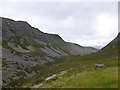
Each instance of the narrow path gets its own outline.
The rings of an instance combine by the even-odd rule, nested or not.
[[[31,88],[38,88],[42,86],[43,85],[45,84],[41,83],[40,84],[30,87]]]
[[[52,79],[58,75],[62,75],[67,73],[68,71],[67,69],[66,71],[62,71],[58,74],[54,74],[48,77],[44,80],[44,82],[49,80]],[[35,85],[29,88],[38,88],[44,85],[44,83],[40,83],[40,84]]]

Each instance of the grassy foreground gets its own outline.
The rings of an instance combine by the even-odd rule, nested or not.
[[[118,42],[116,41],[112,41],[112,42],[102,49],[94,53],[89,54],[84,56],[71,56],[59,58],[54,58],[55,62],[49,63],[44,64],[43,66],[38,66],[34,68],[40,72],[33,77],[32,77],[27,80],[24,81],[20,87],[23,88],[28,87],[28,88],[33,86],[38,85],[42,83],[45,84],[41,87],[44,88],[65,88],[86,88],[117,88],[118,86],[118,69],[117,71],[118,63],[118,55],[120,54],[118,51]],[[63,75],[58,75],[52,79],[45,81],[46,78],[55,74],[57,74],[61,72],[62,71],[67,71],[67,73]],[[96,64],[104,64],[103,66],[97,67],[96,68]]]
[[[108,59],[94,60],[84,60],[83,57],[81,61],[81,57],[77,56],[79,57],[72,57],[67,60],[67,58],[64,62],[56,63],[51,63],[49,66],[47,63],[47,67],[43,66],[45,68],[38,68],[41,69],[43,72],[43,74],[39,74],[33,78],[29,79],[21,88],[25,88],[26,86],[28,87],[32,87],[32,86],[40,84],[40,83],[44,83],[45,84],[41,87],[39,88],[117,88],[118,86],[118,69],[117,71],[118,64],[118,60],[116,58],[112,59]],[[67,73],[63,75],[58,75],[52,79],[45,81],[46,78],[54,74],[58,74],[62,71],[67,71]],[[97,66],[94,64],[105,64],[102,66]],[[43,75],[46,77],[42,78],[42,76]]]
[[[51,79],[47,81],[43,82],[44,84],[41,88],[118,88],[118,60],[110,60],[112,59],[104,60],[81,60],[81,61],[79,64],[76,57],[76,61],[73,62],[75,63],[68,62],[61,65],[63,65],[62,67],[72,66],[72,70],[71,68],[66,74],[62,75],[58,75],[52,79]],[[103,64],[103,66],[97,66],[94,64]]]
[[[118,68],[116,67],[111,67],[107,68],[102,68],[97,70],[91,71],[86,71],[79,73],[73,73],[75,72],[68,73],[62,76],[57,76],[55,80],[55,77],[54,79],[49,81],[44,85],[43,84],[42,88],[62,88],[60,87],[65,88],[118,88]]]

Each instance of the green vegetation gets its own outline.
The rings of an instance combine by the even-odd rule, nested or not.
[[[46,84],[41,87],[44,88],[62,88],[60,87],[65,88],[117,88],[118,86],[118,71],[117,67],[111,67],[113,68],[108,68],[102,69],[91,71],[86,71],[78,73],[73,72],[62,76],[58,76],[57,79],[53,79],[47,83],[44,83]]]
[[[59,88],[61,87],[66,88],[74,87],[87,88],[85,87],[92,88],[117,88],[118,86],[118,72],[117,68],[118,64],[118,61],[116,57],[118,57],[117,49],[118,45],[117,42],[112,42],[114,43],[111,43],[103,49],[99,51],[98,52],[83,56],[75,56],[77,57],[72,56],[64,58],[63,58],[64,60],[57,60],[60,62],[55,63],[51,63],[44,65],[44,69],[43,70],[45,74],[43,74],[44,76],[40,82],[38,81],[40,78],[36,76],[37,80],[35,79],[33,81],[35,80],[36,81],[40,83],[42,82],[45,84],[41,87],[46,88]],[[67,74],[66,74],[62,76],[58,76],[46,82],[44,82],[45,78],[51,75],[59,73],[61,71],[65,71],[63,70],[68,70]],[[29,81],[29,85],[27,82],[28,87],[30,85],[30,86],[35,85],[34,81],[33,83],[30,83]],[[102,66],[97,66],[94,64],[105,64]],[[40,76],[40,74],[37,75]],[[92,82],[94,83],[91,83]]]
[[[117,70],[118,64],[118,52],[118,40],[114,40],[109,44],[105,47],[97,52],[93,53],[91,52],[97,51],[90,48],[88,48],[82,47],[76,44],[72,43],[65,42],[61,37],[55,34],[47,34],[42,32],[37,29],[32,27],[27,23],[22,21],[18,22],[3,18],[4,23],[5,27],[3,27],[3,36],[2,41],[0,44],[2,44],[3,50],[2,67],[3,65],[2,71],[3,69],[3,77],[5,74],[5,78],[3,78],[3,87],[7,87],[28,88],[38,84],[43,83],[43,88],[49,88],[47,87],[54,88],[58,88],[62,87],[67,88],[79,88],[77,87],[84,88],[88,87],[91,88],[117,88],[118,86]],[[47,77],[54,75],[55,73],[57,76],[47,81],[45,81]],[[64,71],[66,72],[66,73],[62,75],[59,74]],[[89,52],[93,54],[86,55]],[[83,56],[79,56],[81,55],[85,55]],[[66,56],[63,55],[68,55]],[[98,65],[103,65],[101,66]]]
[[[68,61],[61,62],[57,63],[59,62],[53,64],[52,62],[50,65],[50,63],[43,66],[44,67],[39,67],[39,68],[41,72],[40,72],[33,77],[27,80],[21,87],[32,86],[36,84],[38,84],[42,82],[44,82],[45,78],[52,75],[56,73],[58,73],[65,70],[69,70],[67,74],[66,74],[62,77],[60,76],[63,80],[69,79],[68,77],[83,73],[89,74],[89,72],[97,72],[97,70],[102,73],[102,69],[104,73],[105,68],[107,71],[107,68],[113,68],[118,66],[118,60],[100,60],[96,61],[90,60],[86,61],[88,60],[84,61],[86,60],[80,60],[77,58],[73,61],[68,62]],[[99,63],[104,64],[104,66],[98,67],[97,68],[95,64],[101,64]],[[112,77],[115,74],[109,73],[111,72],[107,72],[105,73]],[[52,82],[47,82],[44,87],[48,87],[46,85],[52,84],[50,83]],[[59,77],[58,78],[53,80],[53,81],[56,80],[54,81],[58,80],[59,83]],[[116,79],[115,77],[116,81],[118,79],[116,75]],[[58,85],[54,87],[59,87],[59,85]],[[117,74],[117,69],[115,69],[116,71]],[[108,83],[110,82],[108,81],[107,81]],[[69,58],[72,59],[74,58]],[[102,85],[101,87],[103,87]],[[103,75],[104,77],[104,74]],[[117,81],[116,82],[117,84]]]
[[[51,58],[55,61],[54,62],[50,62],[42,65],[42,66],[38,64],[30,69],[26,68],[25,67],[25,71],[30,72],[35,71],[36,73],[33,77],[17,80],[10,84],[13,86],[14,86],[16,82],[19,83],[19,87],[21,88],[30,87],[40,83],[44,83],[43,87],[48,88],[48,87],[55,88],[66,87],[64,88],[74,87],[78,87],[83,88],[81,87],[97,88],[101,87],[102,88],[111,88],[118,87],[117,82],[118,84],[117,77],[117,71],[118,61],[116,57],[117,57],[117,51],[116,53],[117,48],[112,48],[114,49],[103,49],[100,51],[98,51],[98,52],[83,56],[76,56],[62,57],[59,58],[55,57],[49,57]],[[39,48],[44,48],[44,45],[42,46],[37,45],[34,49],[32,53],[32,55],[37,55],[42,57],[46,56],[46,54],[39,51]],[[49,76],[60,73],[62,71],[66,71],[64,70],[68,70],[67,74],[60,76],[58,76],[46,82],[44,80]],[[104,64],[103,66],[99,67],[98,67],[94,64]],[[94,83],[90,83],[91,80]],[[101,79],[106,78],[103,80]],[[96,79],[93,78],[96,77]],[[21,74],[20,72],[19,75]],[[79,83],[74,83],[77,82]],[[110,78],[112,79],[109,79]],[[111,86],[108,86],[109,85]]]
[[[9,48],[8,43],[7,41],[3,40],[2,43],[2,47],[7,48]]]

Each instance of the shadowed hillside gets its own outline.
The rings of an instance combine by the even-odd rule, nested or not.
[[[59,63],[57,69],[62,68],[67,69],[63,72],[67,72],[62,75],[58,73],[56,77],[53,78],[48,81],[46,81],[42,82],[43,86],[42,84],[41,88],[118,88],[118,57],[120,54],[118,50],[119,50],[120,44],[119,45],[120,39],[120,32],[117,37],[113,40],[106,46],[100,50],[94,53],[88,55],[82,56],[78,56],[69,58],[66,62],[63,63]]]
[[[43,74],[42,68],[46,67],[48,66],[44,66],[44,64],[55,63],[60,62],[65,60],[62,58],[70,57],[68,56],[85,55],[97,51],[97,49],[84,47],[77,45],[77,44],[65,42],[59,35],[54,34],[50,34],[42,32],[38,29],[31,26],[26,22],[22,21],[15,21],[10,19],[4,18],[2,18],[2,48],[3,72],[3,87],[17,87],[21,86],[22,83],[23,85],[24,80],[26,80],[33,77],[38,74],[38,73]],[[43,75],[42,75],[43,77],[45,76]]]

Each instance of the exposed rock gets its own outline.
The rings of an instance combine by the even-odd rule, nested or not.
[[[2,42],[3,40],[2,49],[3,69],[3,81],[4,79],[3,87],[14,87],[19,86],[19,83],[23,81],[18,80],[23,77],[24,79],[28,79],[33,76],[38,72],[40,72],[39,68],[43,65],[50,62],[54,62],[55,61],[54,58],[60,58],[65,56],[74,55],[83,55],[91,53],[97,51],[92,49],[94,48],[87,48],[80,46],[76,44],[65,42],[60,36],[55,34],[51,34],[45,33],[36,28],[33,27],[26,22],[24,21],[16,21],[9,19],[5,18],[1,18],[2,20],[2,22],[0,24],[2,23]],[[15,86],[10,86],[15,82],[13,81],[17,79],[17,82]],[[15,77],[12,79],[13,75]],[[51,78],[50,76],[49,78]],[[35,70],[36,69],[38,70]]]
[[[51,49],[47,47],[44,48],[41,48],[41,50],[45,52],[50,56],[51,56],[55,57],[56,55],[56,57],[61,55]]]
[[[42,83],[39,84],[31,87],[32,88],[38,88],[42,86],[44,84]]]
[[[67,71],[61,71],[59,75],[63,75],[67,73]]]
[[[26,52],[30,52],[30,50],[26,50],[24,49],[20,46],[19,45],[15,46],[16,45],[12,43],[8,43],[8,47],[9,45],[10,47],[18,52],[25,53]]]
[[[45,79],[45,81],[47,81],[51,79],[52,79],[58,75],[55,74],[51,76],[50,76]]]
[[[95,64],[95,66],[104,66],[104,64]]]

